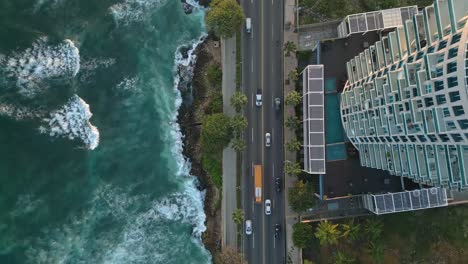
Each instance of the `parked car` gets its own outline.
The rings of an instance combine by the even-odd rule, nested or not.
[[[265,145],[266,147],[270,147],[271,145],[271,135],[270,133],[266,133],[265,136]]]
[[[281,180],[280,178],[276,178],[275,180],[276,190],[277,192],[281,192]]]
[[[270,215],[271,213],[271,201],[270,199],[266,199],[265,202],[265,213],[266,215]]]
[[[252,233],[252,221],[250,220],[246,220],[245,223],[245,229],[246,235],[251,235]]]

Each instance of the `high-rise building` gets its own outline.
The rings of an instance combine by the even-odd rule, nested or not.
[[[410,178],[416,182],[431,186],[444,187],[461,190],[468,189],[468,13],[468,0],[436,0],[433,4],[421,10],[393,31],[383,34],[381,40],[372,45],[346,64],[348,79],[341,97],[341,116],[344,129],[349,139],[360,152],[360,161],[362,166],[385,170],[392,174]]]

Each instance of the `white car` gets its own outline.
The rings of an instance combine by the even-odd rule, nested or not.
[[[265,201],[265,214],[267,215],[271,215],[271,200],[267,199]]]
[[[261,105],[262,107],[262,96],[260,92],[257,92],[256,97],[256,106],[260,107]]]
[[[252,221],[250,220],[246,220],[245,225],[245,229],[246,235],[251,235],[252,233]]]
[[[265,145],[266,147],[270,147],[271,145],[271,135],[270,133],[266,133],[265,136]]]

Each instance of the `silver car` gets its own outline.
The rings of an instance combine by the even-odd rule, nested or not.
[[[266,133],[265,136],[265,145],[266,147],[270,147],[271,145],[271,135],[270,133]]]
[[[246,235],[251,235],[252,233],[252,221],[250,220],[246,220],[245,225],[245,229]]]
[[[257,93],[256,96],[256,106],[260,107],[261,105],[262,107],[262,95],[259,93]]]
[[[268,199],[266,200],[265,201],[265,214],[267,215],[271,215],[271,201],[272,200]]]

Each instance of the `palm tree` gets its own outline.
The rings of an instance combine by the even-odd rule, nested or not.
[[[383,230],[383,225],[381,221],[377,219],[373,218],[368,218],[370,219],[367,219],[364,225],[364,230],[367,235],[368,235],[369,239],[373,241],[379,239]]]
[[[291,41],[287,41],[284,45],[284,52],[285,56],[290,56],[291,51],[292,52],[295,52],[297,48],[295,43]]]
[[[284,167],[284,172],[287,174],[291,176],[294,176],[300,174],[302,171],[300,164],[297,162],[285,162]]]
[[[248,124],[248,123],[247,119],[243,116],[241,115],[237,115],[232,118],[231,119],[231,127],[233,130],[235,135],[240,135],[245,128],[247,128]]]
[[[231,147],[237,152],[239,153],[245,150],[246,146],[245,141],[243,139],[239,138],[235,138],[231,143]]]
[[[285,98],[285,104],[295,106],[301,103],[302,101],[302,97],[300,93],[296,91],[292,91],[288,93]]]
[[[356,259],[349,255],[341,251],[339,251],[335,254],[334,259],[334,263],[337,264],[350,264],[355,263]]]
[[[243,210],[238,208],[238,209],[235,210],[232,214],[232,218],[233,220],[236,224],[241,225],[243,223],[244,219],[244,217],[245,215]]]
[[[245,94],[240,91],[236,91],[232,96],[230,100],[230,103],[233,108],[234,106],[235,111],[238,113],[240,113],[242,109],[242,107],[246,105],[247,103],[247,98]]]
[[[301,122],[297,116],[288,116],[288,117],[285,123],[286,127],[287,127],[294,130],[298,128]]]
[[[290,142],[286,143],[286,147],[289,151],[293,152],[295,151],[299,151],[301,148],[301,142],[296,139],[291,140]]]
[[[340,238],[341,234],[340,230],[338,228],[338,224],[332,224],[326,220],[320,222],[316,229],[315,236],[319,241],[320,245],[325,246],[330,245],[334,245],[338,244],[338,239]]]
[[[354,221],[354,217],[353,219],[351,219],[346,223],[341,225],[342,227],[342,237],[346,238],[351,242],[356,240],[359,239],[360,235],[361,227],[360,225],[355,223]]]
[[[383,242],[380,240],[373,240],[375,241],[370,241],[367,248],[368,252],[371,256],[374,263],[382,263],[384,259],[384,254],[385,248]]]

